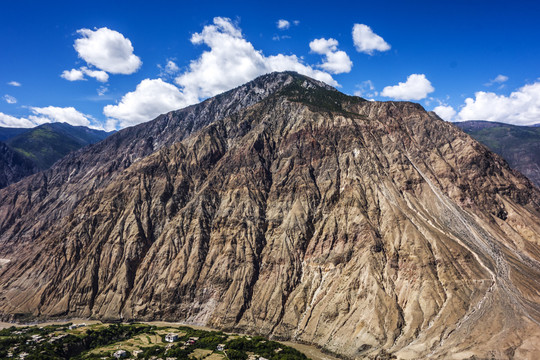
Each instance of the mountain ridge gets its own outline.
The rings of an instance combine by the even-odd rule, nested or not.
[[[484,121],[467,121],[465,122],[459,122],[454,124],[507,160],[511,166],[524,174],[538,187],[540,187],[540,128],[537,126],[519,126],[510,124]]]
[[[33,128],[0,128],[0,136],[5,139],[3,150],[0,154],[0,160],[2,164],[0,170],[0,189],[25,177],[46,169],[70,152],[100,141],[109,135],[109,133],[80,126],[75,126],[65,123],[46,123]]]
[[[426,113],[420,105],[406,102],[370,102],[322,88],[312,81],[299,88],[307,78],[288,73],[259,78],[262,83],[280,77],[286,84],[262,99],[254,95],[236,107],[245,87],[187,110],[175,120],[175,113],[160,116],[156,121],[117,133],[97,145],[71,155],[40,176],[31,177],[0,192],[0,257],[11,261],[0,270],[0,313],[5,318],[41,318],[77,316],[105,319],[160,319],[202,324],[312,343],[348,357],[370,357],[390,353],[406,358],[444,358],[451,355],[511,358],[529,356],[539,349],[531,345],[540,335],[539,276],[540,193],[525,176],[510,168],[506,162],[454,126]],[[117,156],[99,168],[90,163],[113,145],[139,136],[151,127],[168,128],[163,124],[181,127],[149,142],[153,145]],[[32,222],[38,211],[56,220]],[[194,124],[206,124],[193,131],[188,128],[191,113]],[[135,153],[129,164],[120,162]]]

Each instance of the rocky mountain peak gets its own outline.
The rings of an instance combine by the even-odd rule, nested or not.
[[[395,355],[404,358],[533,357],[540,337],[540,191],[499,157],[454,126],[426,113],[420,105],[407,102],[373,102],[345,95],[328,86],[293,73],[274,73],[188,108],[162,115],[153,121],[123,130],[55,165],[52,169],[0,191],[0,315],[5,319],[36,319],[76,317],[179,321],[312,343],[351,358]]]

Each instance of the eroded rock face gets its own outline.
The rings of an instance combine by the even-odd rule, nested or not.
[[[96,146],[45,174],[14,185],[0,192],[0,223],[3,231],[1,257],[9,260],[0,271],[0,310],[4,317],[80,317],[182,321],[309,342],[349,357],[367,357],[389,352],[403,358],[533,357],[538,351],[540,331],[540,194],[525,177],[509,168],[503,160],[453,126],[427,114],[418,104],[403,102],[370,102],[344,95],[301,76],[287,73],[268,75],[232,92],[238,101],[222,98],[216,116],[208,103],[160,117],[153,122],[121,132],[105,141],[123,151],[112,152]],[[156,130],[151,145],[142,145],[144,136]],[[184,122],[191,116],[193,128]]]

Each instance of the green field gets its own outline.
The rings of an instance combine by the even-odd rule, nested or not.
[[[99,324],[73,326],[69,323],[65,324],[42,326],[12,327],[0,330],[0,359],[116,359],[115,355],[125,359],[164,359],[249,360],[263,359],[276,360],[294,360],[308,359],[305,355],[290,347],[261,337],[252,337],[229,334],[218,331],[210,331],[195,329],[186,326],[174,327],[169,326],[161,327],[145,324]],[[179,338],[171,343],[165,341],[166,335],[171,333],[176,334]],[[223,350],[218,350],[218,345],[223,345]]]

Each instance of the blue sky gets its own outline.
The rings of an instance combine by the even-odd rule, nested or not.
[[[265,2],[215,1],[96,1],[88,2],[64,1],[19,1],[4,2],[0,16],[0,126],[32,126],[49,121],[63,121],[100,128],[117,129],[152,119],[158,114],[196,102],[250,80],[256,76],[272,70],[296,70],[333,84],[341,91],[377,100],[409,100],[419,102],[428,110],[435,110],[444,118],[451,121],[477,119],[523,124],[540,123],[540,6],[538,1],[397,1],[314,2],[272,1]]]

